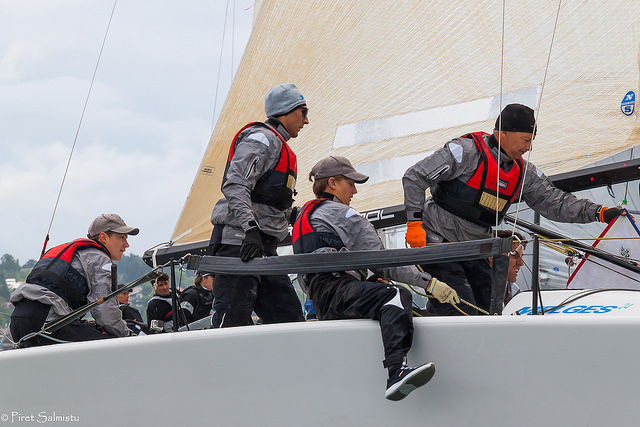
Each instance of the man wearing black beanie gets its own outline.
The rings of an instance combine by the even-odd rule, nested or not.
[[[406,240],[412,248],[432,244],[480,239],[493,237],[492,226],[499,224],[512,203],[518,201],[522,190],[522,198],[532,209],[548,219],[561,222],[586,223],[595,221],[610,222],[617,214],[626,214],[622,209],[604,207],[586,199],[578,199],[574,195],[555,188],[548,178],[534,165],[522,159],[523,155],[530,150],[537,128],[534,111],[525,105],[511,103],[503,109],[496,122],[493,134],[481,132],[471,133],[447,142],[444,147],[411,167],[404,174],[403,181],[407,227]],[[424,266],[427,272],[456,290],[460,298],[488,311],[491,297],[491,270],[484,259]],[[465,305],[455,307],[435,301],[429,301],[428,312],[444,315],[457,315],[461,309],[468,314],[477,314],[477,310]],[[429,187],[432,195],[425,200],[425,191]]]

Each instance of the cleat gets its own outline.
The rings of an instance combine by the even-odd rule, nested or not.
[[[392,377],[387,380],[387,388],[385,394],[386,399],[394,401],[402,400],[413,391],[429,382],[435,373],[435,365],[432,363],[428,363],[414,368],[405,366],[402,367],[395,372]]]

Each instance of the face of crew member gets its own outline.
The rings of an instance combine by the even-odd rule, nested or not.
[[[99,235],[98,239],[107,249],[109,251],[110,257],[113,261],[117,261],[121,260],[125,251],[129,246],[127,240],[127,236],[128,235],[114,232],[110,235],[104,232]]]
[[[213,280],[213,276],[209,275],[204,275],[206,276],[203,276],[201,281],[200,284],[201,286],[210,291],[212,291],[213,284],[214,278]]]
[[[521,132],[510,132],[502,131],[500,134],[500,144],[505,153],[513,160],[521,159],[524,154],[531,149],[531,143],[535,137],[531,133]]]
[[[126,291],[118,295],[117,297],[120,304],[129,305],[130,301],[130,291]]]
[[[333,177],[329,178],[328,183],[329,188],[331,189],[331,193],[338,197],[341,202],[346,205],[350,205],[351,200],[353,196],[357,193],[356,185],[354,180],[342,176],[337,179]]]
[[[155,292],[160,296],[164,297],[169,296],[170,292],[170,287],[168,279],[163,281],[157,281],[156,284]]]
[[[509,259],[508,280],[509,283],[515,283],[517,278],[520,267],[524,265],[524,262],[522,258],[523,252],[523,248],[517,241],[513,242],[512,251],[509,255],[510,261]]]
[[[308,109],[306,105],[297,108],[285,115],[277,117],[285,127],[287,131],[292,138],[296,138],[304,125],[309,123],[308,116]]]

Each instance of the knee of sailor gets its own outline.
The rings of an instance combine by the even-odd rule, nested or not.
[[[400,296],[402,303],[405,308],[410,308],[412,304],[412,296],[411,292],[407,289],[403,287],[398,287]]]

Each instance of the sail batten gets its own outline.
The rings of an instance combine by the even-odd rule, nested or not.
[[[401,177],[406,163],[442,147],[447,140],[474,131],[492,131],[496,114],[480,104],[489,99],[499,106],[502,0],[369,2],[341,1],[265,1],[257,2],[254,29],[173,236],[192,230],[180,240],[186,242],[208,239],[211,231],[209,218],[212,207],[221,196],[220,184],[230,143],[237,130],[249,121],[264,120],[264,95],[272,85],[293,81],[308,101],[310,122],[290,144],[298,155],[298,205],[313,197],[307,175],[314,162],[329,154],[347,156],[357,168],[373,178],[353,200],[355,209],[366,210],[402,203]],[[548,175],[579,169],[639,143],[637,112],[627,115],[620,108],[627,92],[639,92],[640,1],[563,1],[542,100],[540,96],[558,4],[557,0],[506,2],[505,48],[502,104],[517,102],[540,108],[538,132],[530,159]]]

